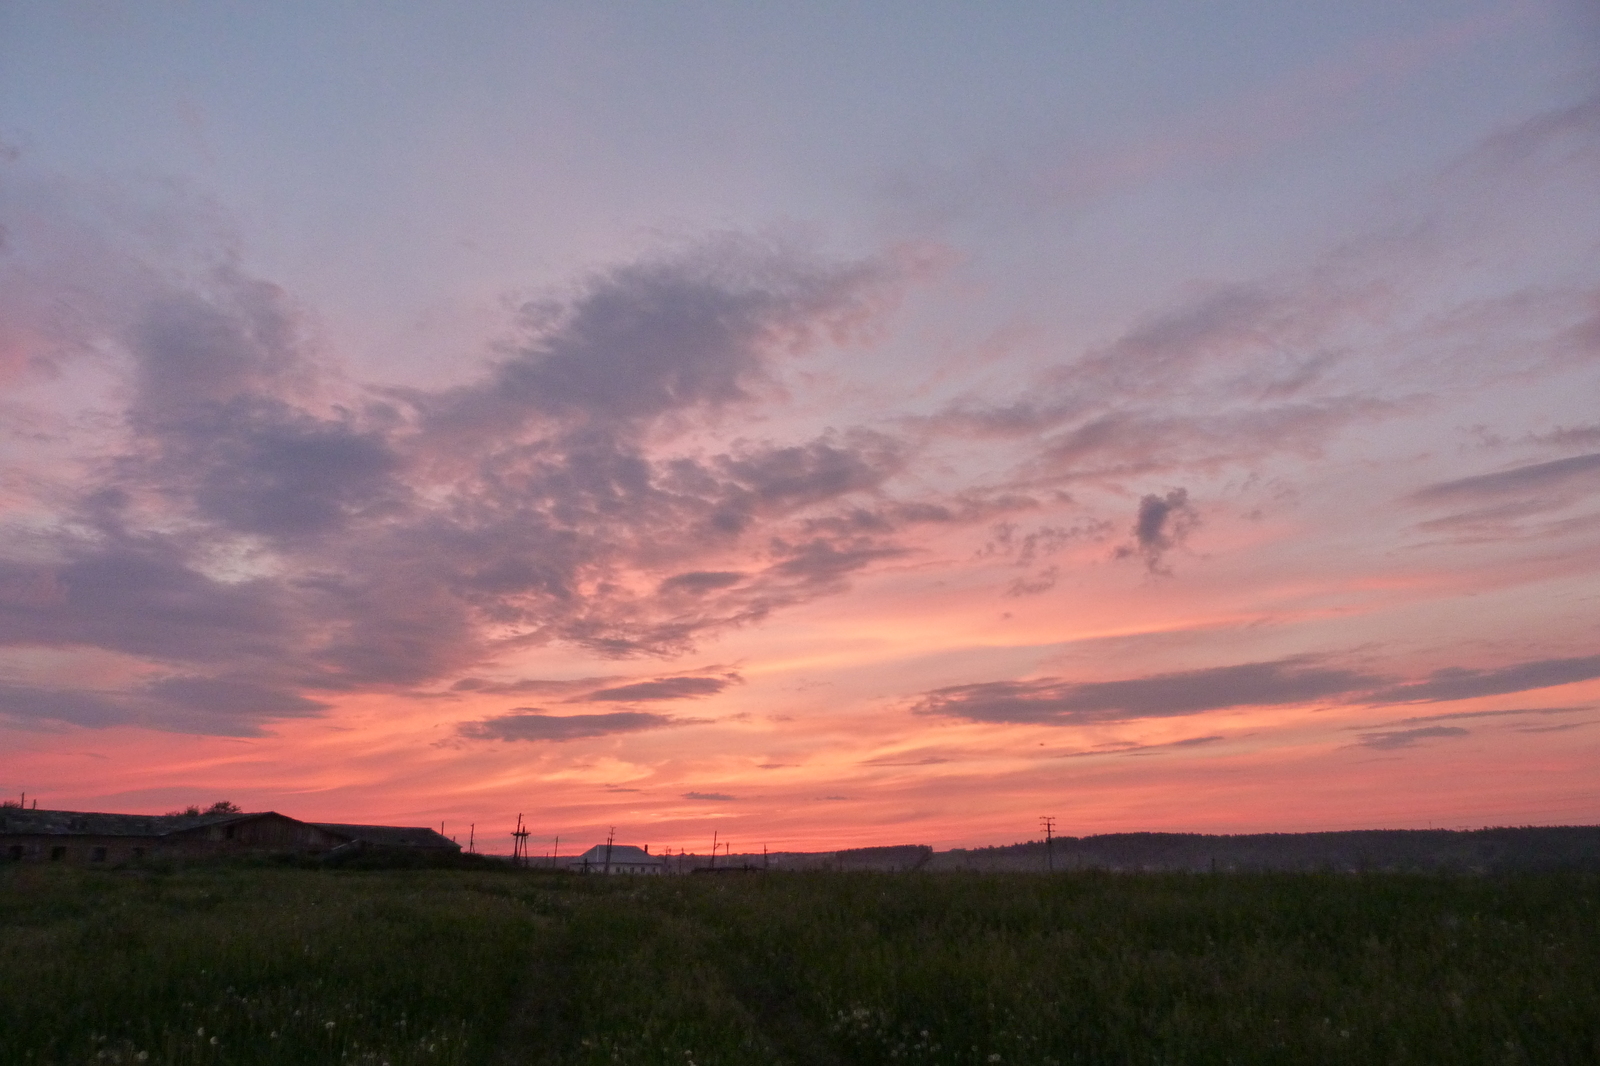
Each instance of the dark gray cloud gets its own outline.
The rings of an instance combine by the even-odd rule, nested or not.
[[[142,689],[142,693],[166,708],[186,709],[193,713],[194,720],[203,720],[206,715],[222,713],[247,721],[316,715],[327,707],[326,703],[310,699],[283,686],[274,687],[250,677],[207,676],[203,677],[173,677],[152,682]]]
[[[1009,583],[1002,594],[1007,597],[1016,598],[1043,594],[1054,588],[1059,578],[1059,567],[1052,566],[1045,568],[1029,578],[1018,578]]]
[[[527,694],[548,695],[580,693],[603,687],[627,679],[617,675],[574,679],[520,679],[512,681],[498,682],[476,677],[461,678],[450,686],[450,691],[492,694]]]
[[[1567,427],[1559,427],[1547,433],[1532,434],[1526,439],[1534,443],[1569,449],[1571,448],[1600,446],[1600,423]]]
[[[1536,734],[1568,731],[1586,727],[1590,725],[1600,724],[1600,720],[1591,719],[1586,721],[1561,723],[1541,726],[1523,724],[1513,725],[1512,729],[1518,732]]]
[[[747,575],[737,571],[696,571],[674,575],[662,581],[658,588],[662,594],[682,593],[689,595],[699,595],[709,592],[723,590],[740,583]]]
[[[845,577],[875,562],[905,556],[909,550],[896,545],[887,545],[865,538],[853,538],[843,541],[814,538],[803,543],[792,544],[779,540],[774,542],[773,551],[780,559],[768,572],[780,579],[789,579],[806,586],[829,587],[837,586]]]
[[[225,268],[214,272],[206,291],[173,292],[152,300],[130,334],[129,345],[136,363],[138,391],[129,413],[137,423],[157,427],[196,408],[224,404],[242,397],[274,395],[306,385],[314,373],[299,353],[296,318],[280,288]]]
[[[321,709],[324,694],[357,689],[399,691],[460,676],[509,638],[524,643],[566,641],[614,657],[681,653],[704,635],[840,589],[860,570],[903,553],[890,528],[852,531],[825,521],[829,513],[879,505],[883,486],[906,462],[902,444],[882,433],[849,430],[791,443],[747,440],[723,454],[659,458],[650,432],[681,429],[772,388],[774,368],[822,343],[846,340],[893,300],[899,267],[889,259],[830,265],[778,248],[731,240],[592,276],[568,300],[529,312],[529,336],[470,385],[436,391],[394,390],[339,406],[323,397],[328,376],[306,355],[295,310],[277,288],[222,268],[191,290],[155,293],[121,336],[132,362],[123,448],[103,461],[54,529],[14,529],[0,545],[0,645],[99,648],[145,659],[171,681],[102,695],[13,693],[29,718],[104,724],[121,721],[203,730],[207,713],[226,731]],[[617,687],[613,677],[562,691],[611,701],[707,695],[727,679],[656,678]],[[466,681],[457,691],[555,692],[546,685]],[[586,728],[575,718],[532,730]]]
[[[287,685],[274,687],[259,680],[210,677],[166,677],[122,691],[100,691],[0,683],[0,718],[22,726],[58,722],[93,728],[130,725],[231,736],[260,736],[260,721],[313,716],[325,710],[328,705],[302,696]]]
[[[735,801],[736,797],[724,793],[691,791],[681,794],[683,798],[691,800],[724,802]]]
[[[1369,705],[1440,702],[1528,691],[1600,677],[1600,655],[1525,662],[1487,670],[1451,668],[1434,671],[1426,680],[1398,684],[1375,674],[1322,665],[1308,656],[1114,681],[1080,683],[1051,678],[1021,681],[997,681],[945,687],[925,693],[913,706],[914,713],[962,718],[974,721],[1072,725],[1185,715],[1242,706],[1267,706],[1331,699]],[[1391,725],[1410,725],[1447,719],[1565,713],[1591,709],[1582,706],[1479,711],[1404,718]]]
[[[89,646],[163,661],[222,666],[265,662],[296,653],[296,595],[278,583],[261,580],[226,582],[200,572],[187,558],[193,546],[173,538],[110,536],[95,540],[67,535],[26,546],[56,554],[54,561],[0,561],[0,642],[16,646]]]
[[[1508,470],[1435,484],[1415,492],[1411,498],[1420,503],[1450,502],[1578,487],[1600,489],[1600,452],[1512,468]]]
[[[1296,294],[1256,284],[1225,285],[1189,304],[1152,317],[1109,344],[1055,370],[1053,383],[1066,392],[1082,396],[1135,400],[1166,395],[1213,361],[1222,358],[1241,366],[1247,359],[1303,347],[1305,331],[1320,324],[1303,301],[1312,294]],[[1315,296],[1326,301],[1327,292]]]
[[[515,354],[496,365],[483,383],[432,396],[412,395],[433,428],[475,438],[513,433],[536,416],[554,416],[607,426],[650,420],[693,407],[717,408],[745,400],[769,379],[768,357],[840,338],[870,319],[881,301],[891,298],[899,267],[887,259],[842,266],[822,266],[785,250],[746,239],[728,239],[669,260],[632,264],[598,275],[576,299],[565,303],[530,305],[527,311],[534,334]]]
[[[578,698],[586,702],[633,702],[687,699],[715,695],[739,680],[736,674],[716,677],[668,677],[597,690]]]
[[[26,725],[38,722],[56,722],[98,728],[138,722],[138,715],[125,699],[93,691],[0,683],[0,716],[12,723]]]
[[[1169,572],[1164,559],[1169,552],[1183,543],[1199,522],[1199,515],[1189,501],[1186,489],[1176,488],[1161,496],[1152,494],[1142,497],[1132,531],[1133,543],[1118,550],[1118,558],[1137,554],[1144,559],[1147,568],[1151,573],[1164,574]]]
[[[184,424],[187,446],[168,455],[164,480],[169,486],[181,470],[191,479],[189,488],[198,513],[234,531],[276,537],[333,533],[359,518],[382,518],[402,511],[409,493],[397,475],[401,462],[381,434],[356,429],[348,420],[317,420],[274,404],[232,403]]]
[[[1370,312],[1373,297],[1364,284],[1338,285],[1325,276],[1298,286],[1225,285],[1189,304],[1140,323],[1109,344],[1064,362],[1042,377],[1024,398],[985,403],[967,398],[926,421],[934,433],[1040,440],[1040,446],[1024,470],[1033,483],[1102,481],[1120,487],[1131,476],[1210,470],[1286,452],[1313,456],[1351,424],[1395,415],[1400,409],[1367,387],[1341,383],[1331,372],[1343,363],[1341,331]]]
[[[829,434],[822,439],[798,446],[758,449],[719,458],[717,465],[720,472],[743,492],[735,496],[728,494],[724,509],[741,504],[750,512],[774,509],[787,510],[877,488],[904,463],[899,443],[881,434],[860,431],[844,436]]]
[[[1050,678],[1028,681],[999,681],[946,687],[926,693],[914,708],[915,713],[964,718],[972,721],[1063,724],[1080,724],[1185,715],[1239,706],[1262,706],[1311,701],[1370,689],[1382,679],[1354,671],[1321,666],[1301,657],[1275,661],[1173,673],[1119,681],[1076,683]]]
[[[1017,522],[1007,521],[992,526],[990,537],[978,554],[982,557],[1005,557],[1018,567],[1031,567],[1038,559],[1048,557],[1072,544],[1084,541],[1098,541],[1104,539],[1113,527],[1111,522],[1097,519],[1082,519],[1069,526],[1042,525],[1022,534]]]
[[[1177,414],[1163,409],[1119,408],[1068,424],[1062,431],[1046,437],[1035,464],[1041,473],[1052,473],[1065,482],[1112,481],[1137,475],[1182,470],[1212,471],[1228,464],[1252,461],[1266,455],[1288,453],[1309,456],[1320,455],[1324,444],[1353,423],[1379,418],[1394,412],[1394,405],[1370,397],[1339,395],[1319,399],[1273,405],[1252,403],[1242,408],[1231,404],[1217,411]]]
[[[1542,660],[1519,663],[1495,669],[1446,668],[1432,672],[1426,680],[1387,687],[1370,694],[1364,701],[1375,703],[1440,702],[1527,691],[1579,682],[1600,677],[1600,655]]]
[[[1462,737],[1469,735],[1469,730],[1460,727],[1432,726],[1402,730],[1364,733],[1359,736],[1359,743],[1363,746],[1380,750],[1390,750],[1414,746],[1420,741],[1429,739]]]
[[[565,741],[653,730],[688,724],[693,721],[655,713],[629,711],[598,714],[552,715],[536,708],[522,708],[500,715],[460,724],[457,729],[458,735],[471,740],[532,741]]]

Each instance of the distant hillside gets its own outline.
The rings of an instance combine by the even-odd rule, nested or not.
[[[1484,873],[1507,871],[1600,870],[1600,826],[1571,827],[1509,827],[1464,831],[1438,830],[1367,830],[1325,833],[1224,835],[1164,833],[1130,833],[1056,838],[1052,846],[1055,870],[1164,871],[1428,871]],[[717,865],[796,870],[898,871],[1045,871],[1049,862],[1044,841],[1033,841],[1005,846],[937,851],[925,845],[874,847],[825,852],[780,852],[720,856]],[[703,855],[669,860],[687,870],[706,863]]]
[[[1493,828],[1470,831],[1430,830],[1370,830],[1322,833],[1226,835],[1135,833],[1056,838],[1052,847],[1055,868],[1136,871],[1243,871],[1247,870],[1428,871],[1489,872],[1564,869],[1600,870],[1600,826]],[[1044,870],[1049,862],[1044,841],[1007,846],[935,852],[924,870]]]

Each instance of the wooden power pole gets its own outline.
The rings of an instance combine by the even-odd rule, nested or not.
[[[1046,833],[1047,849],[1047,863],[1049,872],[1053,872],[1053,830],[1056,818],[1046,816],[1039,819]]]
[[[528,865],[527,842],[530,832],[523,824],[523,816],[519,813],[517,817],[517,823],[513,835],[514,840],[513,865]]]

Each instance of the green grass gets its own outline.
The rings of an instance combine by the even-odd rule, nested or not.
[[[23,1063],[656,1063],[689,1064],[1176,1063],[1592,1063],[1600,1060],[1600,880],[1590,875],[1531,875],[1501,878],[1284,875],[933,875],[812,874],[634,879],[447,870],[353,871],[226,867],[90,872],[44,866],[0,870],[0,1061]]]

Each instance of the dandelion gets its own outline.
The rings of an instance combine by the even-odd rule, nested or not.
[[[325,1023],[325,1029],[331,1031],[336,1027],[336,1023],[330,1020]]]
[[[144,1062],[148,1060],[149,1055],[148,1051],[142,1050],[135,1055],[136,1062]]]
[[[212,1036],[209,1040],[210,1045],[214,1046],[218,1044],[218,1039],[216,1036]]]
[[[991,1053],[986,1060],[991,1063],[997,1063],[1001,1061],[1001,1057],[999,1053]]]
[[[197,1037],[204,1037],[205,1033],[205,1028],[202,1026],[197,1028],[196,1033]]]

